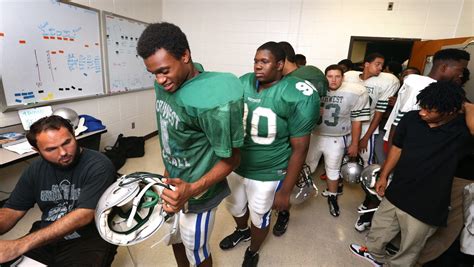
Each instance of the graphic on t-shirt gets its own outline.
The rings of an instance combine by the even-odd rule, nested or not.
[[[169,136],[168,127],[172,127],[173,129],[178,130],[178,125],[180,121],[179,117],[176,112],[172,109],[170,105],[164,101],[160,100],[156,100],[156,112],[159,113],[160,119],[160,136],[162,143],[162,158],[175,167],[179,168],[183,168],[190,167],[190,164],[186,158],[182,158],[173,156]]]
[[[64,179],[58,184],[53,184],[50,190],[42,190],[40,196],[41,201],[47,202],[48,201],[54,202],[56,205],[48,211],[48,215],[44,221],[55,221],[66,215],[70,211],[73,209],[75,202],[79,197],[80,193],[80,188],[75,189],[75,184],[71,184],[69,180]]]

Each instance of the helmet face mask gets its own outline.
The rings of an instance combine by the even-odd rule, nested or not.
[[[132,245],[143,241],[155,233],[172,215],[167,214],[162,207],[161,194],[164,188],[171,189],[169,185],[164,184],[161,180],[163,177],[159,175],[145,172],[138,172],[127,175],[124,175],[108,188],[101,197],[98,203],[95,216],[96,225],[100,235],[107,242],[117,245]]]
[[[340,174],[341,176],[346,182],[351,183],[358,183],[360,180],[360,176],[363,169],[364,163],[361,157],[359,156],[354,160],[356,161],[349,159],[351,158],[347,155],[346,154],[343,158],[341,165]]]
[[[318,190],[312,179],[311,175],[311,171],[308,165],[304,164],[300,173],[299,178],[293,189],[293,190],[290,196],[290,204],[299,204],[303,202],[310,197],[317,194]]]
[[[382,198],[377,193],[375,189],[376,182],[377,182],[380,176],[381,166],[378,164],[372,164],[368,166],[361,172],[361,182],[365,189],[371,194],[375,196],[381,200]],[[391,174],[390,174],[388,180],[388,184],[391,180],[393,175]]]

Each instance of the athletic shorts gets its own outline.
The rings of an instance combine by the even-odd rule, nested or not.
[[[350,138],[347,136],[342,136],[338,137],[332,136],[324,136],[312,134],[311,137],[310,145],[306,159],[306,163],[310,166],[311,172],[315,171],[318,165],[320,159],[322,155],[324,156],[325,170],[327,175],[330,180],[334,181],[339,179],[340,174],[340,170],[342,159],[345,153],[345,149],[350,143]]]
[[[268,227],[270,223],[271,210],[276,192],[279,188],[282,182],[283,181],[258,181],[243,177],[233,172],[227,178],[229,186],[231,190],[231,195],[226,198],[226,207],[233,217],[240,217],[244,216],[248,208],[251,221],[254,226],[261,229]]]
[[[183,243],[186,252],[187,258],[191,265],[197,266],[211,256],[210,252],[209,241],[214,224],[217,207],[201,213],[184,213],[181,211],[178,218],[179,222],[175,233],[171,235],[167,243],[169,245],[174,244]],[[167,224],[171,231],[172,227],[170,227],[173,223],[167,223]]]

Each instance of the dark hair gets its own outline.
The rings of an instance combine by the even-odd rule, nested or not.
[[[415,67],[409,66],[404,70],[401,72],[404,72],[408,70],[413,70],[415,73],[416,74],[420,75],[421,73],[419,69]]]
[[[295,62],[298,63],[306,64],[306,57],[302,54],[296,54],[294,58],[295,58]]]
[[[466,51],[459,49],[449,48],[451,49],[446,49],[440,50],[435,53],[433,57],[433,63],[434,63],[438,61],[450,61],[448,60],[456,61],[465,60],[469,61],[470,59],[470,54]]]
[[[464,68],[462,77],[461,78],[461,85],[464,85],[468,80],[469,82],[470,76],[470,72],[468,68]]]
[[[354,66],[353,62],[349,59],[344,59],[340,61],[339,60],[338,65],[344,65],[350,70],[352,70]]]
[[[325,70],[325,75],[327,75],[327,73],[331,70],[339,70],[343,76],[344,74],[343,68],[340,65],[336,64],[331,64],[333,65],[329,65]]]
[[[291,44],[285,41],[282,41],[278,43],[282,49],[283,49],[286,56],[286,58],[289,62],[294,63],[296,62],[295,53],[294,49],[291,45]]]
[[[272,41],[265,43],[258,48],[257,51],[262,50],[267,50],[271,52],[275,58],[277,62],[280,61],[284,61],[285,59],[285,52],[281,46],[277,43]]]
[[[400,63],[396,61],[390,61],[386,63],[387,68],[388,66],[389,71],[393,73],[394,75],[398,77],[400,74],[402,70],[402,67]]]
[[[66,128],[74,137],[74,130],[72,125],[69,120],[68,120],[56,115],[50,115],[52,116],[42,118],[38,120],[30,126],[30,129],[26,135],[26,137],[30,145],[37,149],[38,149],[37,144],[37,138],[36,140],[37,135],[46,130],[58,130],[62,127]]]
[[[179,27],[173,24],[165,22],[157,23],[151,24],[144,30],[139,39],[137,45],[137,53],[144,59],[146,59],[154,54],[158,50],[162,48],[171,54],[177,59],[181,58],[187,50],[190,51],[189,45],[186,36]]]
[[[417,101],[420,107],[428,109],[436,109],[440,113],[444,113],[455,112],[461,109],[464,101],[465,101],[465,94],[463,90],[460,86],[455,83],[448,81],[438,81],[430,84],[417,95]]]
[[[364,61],[364,63],[369,63],[373,62],[376,58],[380,58],[385,59],[385,58],[382,54],[375,52],[376,53],[371,53],[365,56]]]

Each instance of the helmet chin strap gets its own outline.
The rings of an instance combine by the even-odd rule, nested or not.
[[[126,222],[127,227],[131,227],[133,223],[136,212],[137,212],[138,206],[140,203],[140,201],[149,188],[158,183],[156,182],[151,182],[149,183],[141,189],[140,193],[133,199],[132,208],[131,212],[127,220],[127,224]]]

